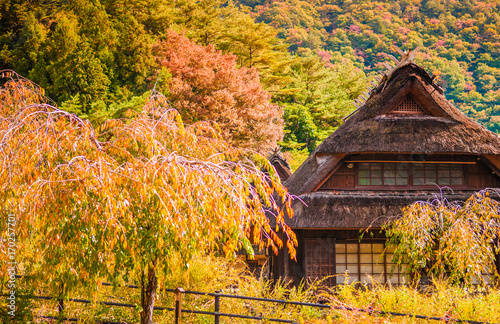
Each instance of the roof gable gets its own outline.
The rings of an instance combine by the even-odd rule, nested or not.
[[[397,67],[370,95],[366,102],[341,126],[323,142],[314,151],[285,184],[294,195],[313,191],[323,179],[337,167],[349,153],[413,153],[418,154],[443,153],[500,155],[500,137],[466,116],[446,100],[441,89],[425,70],[413,63],[406,63]],[[413,100],[424,112],[419,114],[394,114],[395,110],[407,99]]]
[[[460,120],[464,115],[455,107],[448,102],[430,76],[420,67],[412,63],[401,66],[398,70],[392,72],[390,80],[384,81],[379,85],[382,89],[375,89],[365,103],[347,120],[345,124],[350,124],[382,115],[388,114],[399,106],[403,101],[409,97],[413,100],[427,113],[435,117],[440,117],[455,121]]]

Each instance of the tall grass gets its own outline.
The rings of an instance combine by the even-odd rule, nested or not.
[[[187,268],[176,266],[177,260],[171,260],[173,272],[162,284],[163,289],[181,287],[185,289],[206,292],[219,291],[223,293],[303,302],[324,303],[335,306],[386,311],[441,317],[447,314],[453,318],[498,323],[500,322],[500,290],[493,288],[486,290],[471,290],[451,286],[445,281],[436,282],[431,286],[425,288],[384,286],[374,283],[361,285],[353,283],[327,288],[319,281],[292,287],[285,281],[272,282],[261,277],[250,275],[242,261],[230,262],[214,256],[197,256]],[[298,323],[421,323],[431,322],[410,317],[382,316],[370,315],[365,312],[334,309],[325,309],[228,298],[221,298],[220,312],[294,320]],[[96,318],[131,323],[139,323],[140,303],[140,290],[122,287],[110,287],[102,286],[97,295],[90,296],[86,291],[73,291],[71,297],[80,298],[91,298],[95,301],[112,301],[137,305],[131,308],[69,302],[65,302],[65,316],[80,318],[82,323],[94,323]],[[20,323],[42,322],[36,315],[57,315],[57,300],[35,300],[30,303],[24,302],[32,313],[16,320]],[[209,311],[214,311],[214,298],[210,296],[191,295],[185,294],[183,301],[183,308],[187,309]],[[183,313],[181,323],[214,323],[213,316]],[[168,292],[160,292],[157,306],[174,307],[174,295]],[[173,311],[156,311],[154,320],[158,323],[173,323]],[[221,323],[259,323],[259,321],[221,317]],[[4,315],[3,322],[8,323],[12,321]],[[4,299],[1,300],[0,309],[4,309]],[[40,295],[45,293],[40,290],[32,293]],[[29,315],[34,315],[32,320]]]

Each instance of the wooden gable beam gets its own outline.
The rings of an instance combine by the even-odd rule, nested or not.
[[[397,52],[397,53],[403,57],[403,55],[404,57],[406,53],[399,48],[399,47],[395,45],[391,45],[391,48]]]
[[[321,187],[342,165],[345,159],[346,154],[332,169],[314,188],[312,191],[315,192],[321,188]]]
[[[324,156],[318,155],[316,156],[316,160],[319,165],[316,171],[304,184],[300,189],[298,194],[303,194],[315,191],[322,185],[327,178],[329,174],[335,172],[338,167],[340,166],[347,154],[341,153],[337,154],[329,154]]]
[[[393,55],[389,54],[388,53],[388,57],[396,64],[399,64],[399,60],[394,57]]]

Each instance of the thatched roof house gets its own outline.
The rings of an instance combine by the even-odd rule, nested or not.
[[[386,218],[400,214],[401,208],[418,200],[426,200],[439,191],[439,186],[453,189],[448,198],[456,200],[465,200],[474,191],[488,187],[500,187],[500,138],[463,114],[444,97],[443,91],[426,71],[409,60],[401,62],[384,78],[362,106],[336,131],[315,149],[307,159],[285,183],[290,192],[300,198],[293,203],[295,216],[287,222],[295,231],[299,240],[299,249],[296,262],[287,259],[286,252],[274,258],[272,270],[275,277],[286,277],[297,280],[343,274],[347,270],[352,280],[368,280],[369,275],[383,282],[401,283],[405,277],[397,272],[390,277],[390,253],[379,259],[385,236],[374,230],[371,238],[359,241],[359,230],[370,227],[378,230]],[[343,276],[337,276],[330,280],[332,284],[343,282]]]

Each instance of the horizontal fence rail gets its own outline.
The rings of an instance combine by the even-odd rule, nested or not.
[[[176,302],[175,307],[167,307],[157,306],[153,309],[158,311],[163,310],[175,312],[175,323],[179,323],[182,313],[196,314],[214,316],[214,323],[219,324],[221,317],[237,318],[262,321],[297,324],[299,322],[291,320],[274,318],[267,318],[262,316],[252,315],[245,315],[220,312],[220,304],[221,298],[229,298],[287,305],[299,306],[346,311],[360,312],[375,316],[399,316],[427,320],[433,320],[437,321],[474,324],[495,324],[486,322],[451,318],[447,315],[440,317],[412,314],[378,310],[371,308],[357,308],[353,307],[291,301],[287,300],[263,298],[221,293],[222,292],[204,292],[184,290],[181,287],[176,289],[164,289],[164,291],[176,294]],[[214,312],[188,309],[182,309],[182,295],[186,294],[214,297]],[[100,301],[94,303],[110,306],[134,308],[138,306],[134,304]],[[63,320],[73,322],[77,322],[78,318],[64,318],[53,316],[36,316],[45,319]],[[90,300],[73,298],[65,299],[65,301],[90,304],[95,302]],[[24,298],[51,300],[58,299],[50,296],[19,296]],[[122,324],[125,322],[114,322],[103,320],[97,320],[98,323],[105,324]],[[132,285],[124,285],[122,287],[137,289],[141,287]],[[105,286],[113,286],[108,283],[101,283]],[[60,316],[64,307],[59,307]]]
[[[250,300],[266,302],[278,303],[290,305],[313,307],[327,309],[333,309],[347,311],[354,311],[367,313],[371,315],[384,315],[408,317],[420,319],[450,322],[476,324],[493,324],[495,323],[449,318],[446,315],[442,317],[437,317],[422,315],[411,314],[387,311],[376,310],[370,308],[366,309],[343,306],[339,306],[315,303],[298,302],[285,300],[273,299],[227,294],[202,292],[196,291],[184,291],[181,293],[187,294],[202,295],[218,297],[233,298],[246,300]],[[165,291],[176,293],[176,289],[165,289]],[[297,323],[293,321],[286,321],[289,323]]]

